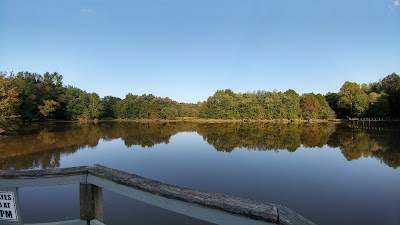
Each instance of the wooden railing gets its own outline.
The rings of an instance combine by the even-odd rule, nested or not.
[[[103,188],[155,206],[215,224],[238,225],[292,224],[301,225],[310,225],[315,224],[284,206],[253,200],[230,196],[223,194],[206,192],[170,185],[99,165],[39,170],[0,171],[0,215],[0,224],[9,225],[23,225],[23,219],[20,213],[18,192],[18,188],[49,186],[80,183],[80,219],[69,221],[62,221],[46,224],[53,225],[69,224],[70,225],[103,224],[102,193]]]

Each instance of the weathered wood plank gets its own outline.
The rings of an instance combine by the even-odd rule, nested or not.
[[[35,223],[23,224],[26,225],[87,225],[87,221],[81,220],[78,219],[78,220],[61,221],[57,222],[41,223]]]
[[[15,178],[44,177],[51,176],[49,177],[56,176],[66,176],[70,175],[87,174],[88,168],[91,166],[78,166],[80,167],[59,168],[52,168],[40,170],[17,170],[1,171],[0,169],[0,178],[9,179]]]
[[[88,166],[79,166],[81,167],[61,168],[54,168],[42,170],[18,170],[4,171],[0,171],[0,179],[4,179],[0,183],[0,187],[29,187],[48,186],[68,184],[73,184],[83,182],[85,182],[88,169],[87,170]]]
[[[316,225],[316,224],[300,215],[292,210],[284,206],[278,205],[277,204],[279,216],[279,224],[286,225]]]
[[[87,181],[86,180],[87,176],[86,174],[80,174],[76,175],[52,175],[53,177],[49,175],[44,177],[37,176],[33,177],[25,177],[27,176],[22,177],[9,179],[0,177],[1,181],[0,183],[0,187],[35,187],[52,186],[59,185],[76,184]]]
[[[94,201],[92,184],[86,183],[81,183],[80,186],[80,192],[79,190],[80,196],[80,219],[83,220],[90,220],[94,219]]]
[[[102,188],[101,188],[97,186],[93,185],[94,203],[94,211],[95,215],[94,219],[98,221],[98,222],[102,222],[104,221],[103,206],[103,199]]]
[[[135,175],[98,165],[89,167],[89,174],[103,179],[135,189],[136,189],[170,199],[176,199],[184,202],[193,203],[205,207],[224,211],[229,213],[243,216],[258,220],[261,220],[271,222],[278,222],[278,217],[277,208],[274,204],[236,197],[230,196],[224,194],[207,192],[184,188],[166,184]],[[92,182],[89,175],[88,182]]]
[[[86,220],[82,220],[76,219],[78,220],[61,221],[57,222],[41,223],[33,223],[23,224],[26,225],[88,225],[88,223]],[[91,225],[105,225],[105,224],[97,220],[92,220],[88,222]]]
[[[100,221],[103,221],[102,199],[102,189],[97,186],[93,185],[89,183],[81,183],[80,186],[80,216],[81,220],[91,220],[96,219]]]
[[[119,194],[121,194],[133,199],[143,202],[171,211],[216,224],[225,225],[258,225],[277,224],[259,220],[255,220],[241,216],[210,208],[208,208],[192,203],[190,203],[164,197],[147,192],[131,188],[128,186],[119,184],[91,175],[90,174],[87,181],[96,185]]]

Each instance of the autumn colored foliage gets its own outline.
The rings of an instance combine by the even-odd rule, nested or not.
[[[271,92],[265,91],[259,91],[243,93],[236,93],[229,89],[217,91],[205,101],[196,103],[180,103],[170,99],[155,96],[151,94],[137,95],[129,93],[123,99],[111,96],[100,97],[97,93],[89,93],[76,87],[63,84],[63,76],[55,72],[42,74],[26,72],[14,73],[0,73],[0,134],[13,129],[18,122],[41,121],[50,119],[65,120],[96,120],[102,118],[131,119],[146,119],[155,120],[162,119],[173,120],[180,117],[194,117],[208,119],[239,120],[296,120],[325,119],[368,116],[381,117],[391,116],[400,117],[400,76],[394,73],[374,83],[360,85],[349,81],[345,82],[338,93],[329,93],[324,96],[320,94],[308,93],[300,95],[295,90],[288,90],[284,92],[275,91]]]

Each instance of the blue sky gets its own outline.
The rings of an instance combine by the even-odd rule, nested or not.
[[[229,88],[236,92],[263,90],[271,91],[293,89],[300,93],[314,92],[318,93],[337,92],[345,81],[365,83],[376,81],[393,72],[400,73],[400,0],[340,0],[332,1],[310,0],[149,0],[116,1],[94,0],[39,0],[33,1],[11,0],[0,0],[0,71],[27,71],[40,73],[57,71],[64,76],[64,83],[78,87],[89,92],[95,92],[102,96],[110,95],[123,98],[127,93],[139,94],[150,93],[182,102],[195,102],[205,100],[217,90]]]

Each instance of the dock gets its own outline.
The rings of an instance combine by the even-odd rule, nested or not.
[[[20,212],[18,189],[28,187],[38,187],[73,184],[79,184],[80,219],[65,221],[57,221],[50,223],[30,224],[28,225],[103,225],[102,190],[106,189],[133,199],[171,211],[216,224],[227,225],[268,225],[272,224],[295,225],[316,225],[314,223],[286,207],[281,205],[232,196],[220,193],[213,193],[175,186],[149,179],[133,174],[99,165],[65,168],[56,168],[41,170],[20,170],[0,171],[0,224],[9,225],[23,225],[23,217]]]

